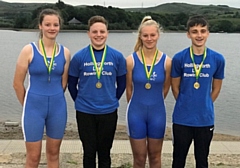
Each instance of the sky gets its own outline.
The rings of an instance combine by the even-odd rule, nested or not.
[[[181,3],[185,3],[197,5],[211,5],[209,4],[216,5],[227,5],[231,7],[240,8],[240,0],[83,0],[62,0],[65,4],[69,4],[74,6],[81,5],[90,5],[90,6],[94,5],[98,5],[107,7],[109,6],[123,8],[127,8],[144,7],[142,8],[157,6],[162,4],[176,2]],[[9,2],[28,3],[36,2],[37,3],[55,3],[59,0],[3,0],[1,1]]]

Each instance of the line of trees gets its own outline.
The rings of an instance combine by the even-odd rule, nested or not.
[[[117,8],[111,6],[107,7],[99,6],[74,7],[74,6],[64,4],[64,2],[60,1],[55,4],[50,4],[42,6],[36,9],[31,12],[22,12],[16,16],[14,15],[5,14],[8,19],[14,18],[12,24],[7,25],[7,26],[21,29],[22,28],[32,29],[37,27],[37,18],[40,11],[44,8],[52,8],[57,9],[60,11],[65,23],[62,29],[70,29],[87,30],[87,22],[90,17],[94,15],[101,15],[105,17],[108,21],[110,30],[136,30],[144,16],[149,15],[155,20],[160,23],[164,30],[172,30],[174,31],[185,30],[185,26],[188,19],[189,15],[183,12],[175,14],[164,14],[148,12],[145,13],[141,12],[137,12],[127,11],[123,9]],[[213,16],[209,16],[206,12],[206,16],[210,22],[210,31],[215,32],[240,32],[240,22],[234,23],[228,18],[215,19]],[[82,22],[80,25],[67,25],[68,21],[75,17],[75,18]],[[231,18],[240,18],[239,12],[231,14]],[[3,27],[0,23],[0,27]]]

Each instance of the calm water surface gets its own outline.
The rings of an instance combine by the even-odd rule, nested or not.
[[[223,54],[226,60],[226,70],[221,93],[215,104],[216,127],[215,132],[236,135],[240,136],[239,124],[240,114],[239,110],[240,108],[240,100],[239,96],[240,92],[239,78],[240,52],[239,46],[240,42],[240,34],[210,34],[207,44],[207,46]],[[0,60],[1,58],[0,68],[0,122],[8,120],[13,121],[21,121],[21,107],[15,95],[12,85],[16,62],[19,53],[24,45],[28,44],[29,42],[38,40],[38,32],[20,32],[4,30],[0,30]],[[187,38],[185,33],[162,33],[158,45],[159,49],[171,57],[177,52],[190,45],[190,40]],[[121,51],[125,57],[132,53],[135,42],[138,34],[134,33],[110,33],[108,39],[107,43],[111,46]],[[80,49],[89,44],[89,40],[86,33],[70,32],[72,33],[60,33],[58,37],[57,41],[70,49],[72,55]],[[171,118],[173,107],[175,102],[172,95],[171,90],[166,98],[167,116],[167,125],[171,127]],[[68,122],[75,122],[75,112],[73,103],[67,90],[66,95],[68,106]],[[125,114],[127,103],[126,104],[125,93],[120,101],[119,116],[119,124],[125,124]]]

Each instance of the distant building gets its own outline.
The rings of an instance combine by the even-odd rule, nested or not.
[[[82,23],[74,17],[75,18],[73,18],[69,21],[68,22],[69,25],[78,25]]]

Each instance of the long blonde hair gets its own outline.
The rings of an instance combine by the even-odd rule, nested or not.
[[[160,35],[160,30],[161,28],[159,23],[158,23],[154,20],[153,20],[151,16],[145,16],[142,20],[140,26],[139,24],[138,32],[138,36],[137,41],[135,45],[134,50],[136,52],[140,49],[141,49],[143,45],[142,41],[140,37],[141,36],[141,32],[142,28],[146,26],[150,26],[152,25],[156,26],[158,32]]]

